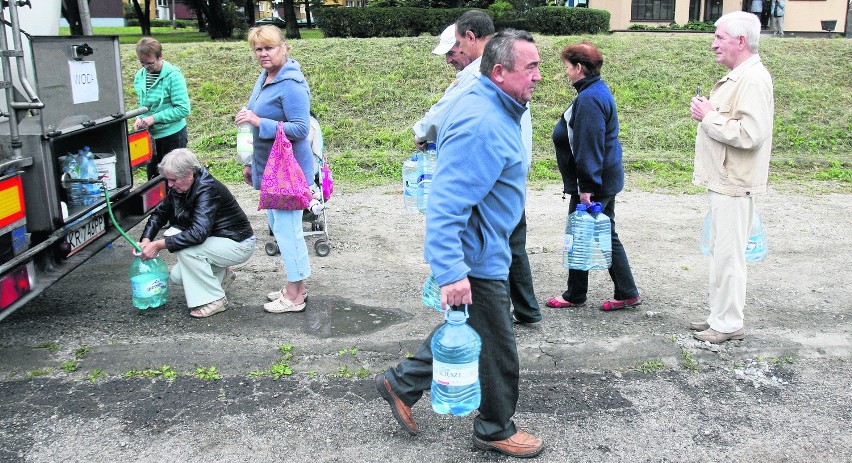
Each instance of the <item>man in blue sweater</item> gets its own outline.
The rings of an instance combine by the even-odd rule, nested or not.
[[[518,398],[519,362],[514,334],[507,281],[511,259],[509,237],[519,220],[524,207],[529,160],[521,135],[520,121],[537,83],[541,78],[539,68],[540,58],[532,38],[527,32],[506,29],[490,40],[483,53],[481,67],[482,78],[454,102],[438,132],[438,159],[426,215],[425,257],[441,289],[441,305],[469,306],[469,324],[483,339],[478,371],[482,394],[479,414],[474,420],[473,443],[477,448],[496,451],[515,457],[534,457],[543,451],[543,440],[516,428],[513,419]],[[412,435],[418,432],[411,408],[432,385],[431,334],[414,355],[375,377],[377,388],[401,426]]]

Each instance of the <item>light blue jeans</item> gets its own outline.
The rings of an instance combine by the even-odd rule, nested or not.
[[[170,281],[175,284],[183,286],[188,307],[192,308],[204,305],[222,298],[226,295],[221,285],[227,267],[244,263],[250,258],[254,251],[256,239],[252,237],[241,242],[237,242],[227,238],[215,237],[208,237],[203,243],[176,252],[177,263],[170,272]]]
[[[304,280],[311,276],[311,271],[307,248],[302,227],[302,210],[292,211],[268,209],[267,213],[270,227],[278,245],[283,265],[286,273],[287,281],[295,282]]]

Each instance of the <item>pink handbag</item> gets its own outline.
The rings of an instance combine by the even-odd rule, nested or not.
[[[269,155],[260,184],[260,196],[258,210],[266,209],[289,210],[302,210],[308,208],[312,198],[309,186],[302,170],[293,154],[292,145],[284,133],[283,122],[279,122],[277,134]]]

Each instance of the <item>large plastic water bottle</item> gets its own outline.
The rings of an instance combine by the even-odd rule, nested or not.
[[[420,165],[420,171],[418,179],[418,194],[417,203],[418,209],[421,213],[425,213],[428,201],[428,197],[435,168],[437,158],[436,143],[429,143],[421,158]]]
[[[434,275],[430,273],[423,286],[422,301],[425,305],[439,311],[443,311],[440,301],[440,287],[435,280]]]
[[[612,251],[611,222],[608,216],[602,212],[602,203],[596,202],[592,204],[591,212],[595,221],[594,246],[592,254],[592,269],[608,269],[612,263]]]
[[[237,150],[237,156],[240,162],[245,163],[252,159],[253,153],[253,138],[252,125],[246,121],[237,126],[236,146]],[[244,110],[248,108],[243,107]]]
[[[431,342],[431,347],[433,358],[433,371],[431,389],[431,401],[433,410],[437,413],[464,416],[479,408],[481,397],[481,391],[479,377],[479,358],[481,350],[481,337],[465,322],[468,317],[467,305],[464,312],[447,310],[445,314],[445,324],[434,333]]]
[[[762,260],[768,252],[768,245],[765,233],[765,228],[757,212],[754,212],[752,219],[752,225],[745,251],[746,262],[756,262]],[[700,249],[704,255],[709,256],[713,235],[711,223],[710,212],[708,212],[705,217],[700,244]]]
[[[144,310],[148,308],[155,308],[166,304],[168,300],[168,288],[169,270],[162,258],[158,257],[148,260],[143,260],[136,256],[129,270],[133,304],[137,309]]]
[[[97,180],[99,174],[95,163],[93,154],[88,146],[79,152],[80,174],[80,178],[88,180]],[[84,205],[90,205],[95,204],[99,201],[101,194],[101,190],[102,184],[96,183],[83,183],[81,187],[82,191],[82,201]]]
[[[563,266],[566,268],[580,270],[589,270],[592,266],[592,261],[591,259],[594,239],[595,225],[594,219],[587,211],[587,206],[583,204],[578,204],[574,212],[570,214],[567,221],[566,232],[564,236],[563,249]]]
[[[418,213],[418,180],[420,175],[419,168],[419,163],[421,156],[420,152],[415,152],[411,157],[403,162],[402,172],[403,188],[403,195],[405,211],[409,213]]]
[[[68,153],[62,160],[61,168],[63,173],[67,173],[70,178],[75,179],[80,179],[80,170],[76,155]],[[66,191],[68,198],[67,204],[74,207],[83,206],[82,190],[81,183],[73,182],[66,187]]]

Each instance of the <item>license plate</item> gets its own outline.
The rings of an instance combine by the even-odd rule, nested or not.
[[[68,255],[72,255],[87,245],[95,239],[105,233],[105,220],[103,215],[99,215],[93,217],[66,235],[65,239],[70,245],[71,249]]]

